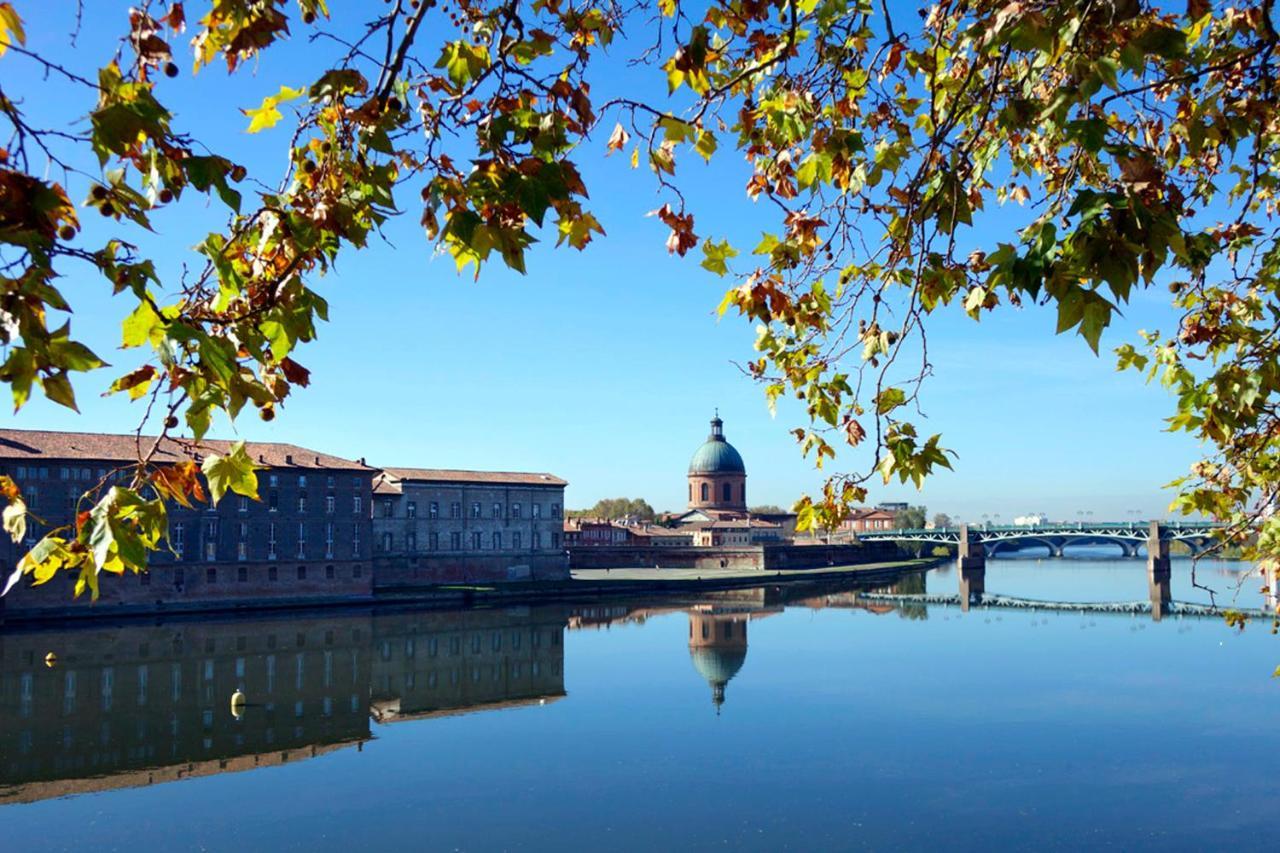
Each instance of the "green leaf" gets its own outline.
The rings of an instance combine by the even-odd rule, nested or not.
[[[206,457],[202,464],[202,470],[208,482],[211,499],[215,506],[228,490],[258,501],[257,480],[254,471],[258,468],[246,452],[244,441],[235,443],[227,455],[212,454]]]
[[[130,315],[122,323],[122,344],[124,348],[137,347],[149,341],[155,341],[163,337],[163,320],[154,310],[150,300],[142,300]]]
[[[729,272],[726,261],[738,255],[737,250],[732,247],[726,239],[717,244],[708,239],[702,245],[704,258],[699,266],[719,276],[724,276]],[[721,315],[727,306],[730,297],[726,297],[726,303],[722,303],[720,310]]]
[[[78,408],[75,401],[74,392],[70,382],[65,372],[55,374],[43,377],[40,381],[46,397],[52,401],[78,412]]]
[[[449,79],[458,90],[462,88],[489,67],[491,61],[488,50],[484,45],[474,44],[459,40],[446,44],[435,67],[444,69]]]
[[[905,392],[901,388],[892,387],[883,389],[876,397],[875,400],[877,413],[882,415],[896,408],[905,404],[906,400]]]

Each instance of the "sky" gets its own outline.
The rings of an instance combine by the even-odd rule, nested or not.
[[[612,121],[606,120],[578,158],[592,196],[589,205],[608,233],[583,252],[553,248],[553,234],[530,252],[524,277],[491,263],[477,281],[434,253],[417,225],[416,190],[402,194],[406,213],[364,252],[345,252],[336,272],[312,284],[329,301],[331,321],[294,357],[312,371],[312,386],[295,391],[271,424],[248,412],[234,424],[219,420],[214,436],[289,442],[380,465],[553,472],[569,481],[566,506],[585,507],[604,497],[643,497],[660,510],[684,507],[686,466],[718,408],[728,437],[747,461],[749,503],[790,505],[801,493],[818,489],[825,475],[800,455],[789,430],[804,423],[803,411],[785,404],[771,417],[762,392],[737,366],[753,356],[754,326],[714,312],[730,282],[700,270],[695,256],[672,258],[663,246],[668,230],[647,213],[663,204],[651,176],[604,152]],[[1146,386],[1135,373],[1116,374],[1109,348],[1135,340],[1138,329],[1173,329],[1176,322],[1163,288],[1139,292],[1104,336],[1101,357],[1076,336],[1054,336],[1054,311],[1004,308],[973,323],[956,305],[934,317],[928,342],[935,372],[922,393],[923,427],[957,452],[953,470],[930,479],[923,488],[874,482],[869,501],[905,500],[970,521],[1040,512],[1059,519],[1123,520],[1162,517],[1173,494],[1163,487],[1199,456],[1194,441],[1161,431],[1174,402],[1160,386]],[[318,75],[326,46],[296,37],[233,76],[213,67],[192,78],[186,59],[179,79],[161,82],[160,98],[176,109],[176,125],[270,180],[278,179],[289,137],[288,123],[250,137],[241,111],[286,84],[299,85]],[[131,306],[83,270],[70,269],[60,286],[76,307],[72,331],[114,366],[77,379],[79,415],[38,398],[15,414],[3,408],[0,425],[33,429],[132,431],[143,411],[122,396],[100,397],[110,381],[136,363],[137,354],[119,350],[119,322]],[[753,246],[768,219],[741,191],[749,174],[725,141],[711,166],[681,158],[680,175],[701,235]],[[123,3],[90,3],[74,50],[67,45],[75,3],[33,13],[21,2],[30,46],[91,77],[126,28]],[[186,200],[158,218],[156,235],[134,235],[170,278],[197,259],[188,248],[223,219],[219,208]],[[50,127],[66,127],[88,112],[82,91],[43,80],[36,65],[11,53],[0,60],[6,92],[32,93],[24,108]],[[641,69],[607,73],[592,95],[601,103],[610,90],[661,82],[660,73]],[[109,232],[86,210],[82,245],[100,243]],[[1021,211],[991,217],[1009,228]]]

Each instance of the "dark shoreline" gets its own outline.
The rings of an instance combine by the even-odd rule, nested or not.
[[[362,610],[478,608],[646,597],[669,598],[687,594],[775,586],[823,583],[888,584],[903,576],[933,568],[947,560],[939,558],[923,558],[865,565],[806,570],[716,574],[710,570],[698,578],[674,578],[544,581],[466,585],[455,584],[385,589],[371,597],[291,600],[245,604],[208,602],[181,606],[130,608],[112,605],[95,611],[94,606],[70,601],[66,608],[40,612],[0,613],[0,634],[11,628],[97,626],[115,622],[130,624],[176,620],[230,620],[277,614],[304,614]],[[658,575],[664,570],[649,570]]]

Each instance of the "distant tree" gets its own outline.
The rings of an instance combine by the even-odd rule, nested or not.
[[[620,497],[600,500],[589,509],[581,510],[572,510],[567,512],[568,517],[587,517],[611,519],[617,519],[626,516],[634,516],[643,521],[653,521],[658,514],[648,502],[641,498],[630,498]]]
[[[920,529],[924,528],[927,517],[927,509],[923,506],[913,506],[906,509],[900,510],[895,513],[895,527],[901,529]]]
[[[953,525],[953,521],[949,515],[945,513],[937,513],[934,517],[933,522],[934,526],[940,528],[949,527]]]
[[[753,514],[782,514],[788,511],[777,505],[771,504],[751,506],[748,511]]]

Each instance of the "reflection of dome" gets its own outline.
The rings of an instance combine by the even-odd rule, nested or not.
[[[689,474],[711,474],[724,473],[745,474],[745,464],[739,452],[725,440],[722,430],[723,423],[717,416],[712,421],[712,431],[708,439],[693,455],[689,467]]]
[[[714,687],[719,685],[722,689],[741,669],[745,662],[746,656],[746,648],[721,648],[704,646],[690,649],[691,658],[695,668],[704,679]]]
[[[690,656],[695,669],[712,688],[712,700],[718,712],[725,699],[724,694],[727,683],[738,674],[745,662],[747,651],[746,620],[738,617],[690,612]]]

